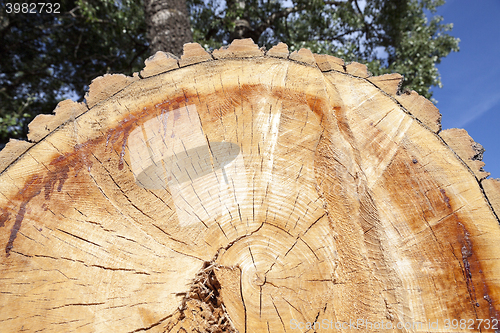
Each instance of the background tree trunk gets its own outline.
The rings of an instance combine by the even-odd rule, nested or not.
[[[5,332],[35,331],[60,332],[354,332],[387,332],[388,325],[398,332],[491,332],[498,326],[500,298],[500,229],[497,210],[500,202],[500,182],[485,179],[473,140],[460,130],[440,131],[439,112],[429,101],[414,93],[398,94],[401,76],[397,74],[369,77],[365,66],[302,50],[290,54],[283,43],[265,53],[249,40],[235,40],[229,48],[206,53],[199,44],[187,44],[179,61],[160,52],[148,61],[140,76],[107,75],[93,80],[85,104],[62,101],[54,115],[38,116],[30,125],[30,142],[12,141],[0,154],[0,244],[4,251],[0,258],[0,322]],[[450,328],[453,318],[468,324]]]
[[[147,36],[150,43],[150,50],[152,54],[161,51],[169,52],[177,56],[181,56],[184,43],[192,42],[192,34],[186,4],[184,0],[144,0],[145,18],[147,24],[148,30]]]

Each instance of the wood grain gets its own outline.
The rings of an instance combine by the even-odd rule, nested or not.
[[[322,71],[337,70],[335,71],[345,72],[345,65],[343,60],[339,58],[328,55],[319,54],[314,54],[314,55],[317,65],[320,69]]]
[[[43,114],[37,115],[29,125],[29,129],[28,140],[35,142],[39,141],[65,122],[74,120],[75,118],[79,116],[89,108],[83,103],[77,103],[71,100],[66,100],[59,103],[54,111],[55,115],[49,115]],[[124,83],[113,87],[111,91],[109,88],[106,92],[101,91],[101,99],[105,99],[125,86],[131,83],[126,77],[121,83]],[[99,101],[90,99],[92,100],[86,102],[94,105]],[[94,85],[92,87],[92,91],[98,88]],[[124,79],[121,75],[118,79]],[[98,83],[94,79],[93,84]]]
[[[285,59],[289,57],[289,52],[288,47],[289,46],[284,43],[281,42],[279,43],[271,48],[271,49],[267,51],[266,55],[274,57],[282,58],[286,58]]]
[[[416,91],[407,91],[399,95],[395,96],[396,100],[408,111],[413,115],[433,132],[438,133],[441,129],[441,115],[437,107],[431,102],[424,97],[419,95]]]
[[[211,55],[202,48],[200,44],[194,43],[186,43],[183,48],[184,52],[179,61],[179,66],[182,67],[193,64],[211,60],[213,59]]]
[[[145,68],[140,72],[141,78],[146,78],[178,68],[179,66],[177,57],[172,54],[163,52],[159,51],[145,61]]]
[[[0,258],[0,320],[4,331],[153,332],[308,332],[306,323],[324,323],[316,332],[349,332],[341,323],[359,323],[361,331],[387,332],[380,328],[366,328],[367,322],[402,323],[442,323],[439,330],[414,327],[392,331],[409,332],[445,332],[444,319],[499,319],[500,285],[500,226],[490,202],[497,202],[495,193],[489,202],[476,178],[448,143],[415,117],[412,109],[401,106],[380,79],[366,79],[361,66],[349,64],[345,74],[330,66],[339,62],[312,55],[319,67],[275,56],[285,52],[282,46],[266,56],[248,41],[235,42],[226,50],[214,50],[214,61],[200,62],[134,81],[120,90],[101,98],[77,117],[69,117],[5,166],[0,175],[0,243],[5,252]],[[477,327],[453,332],[493,331]]]
[[[485,163],[478,157],[479,153],[482,157],[482,152],[474,148],[475,144],[474,140],[469,136],[466,130],[454,128],[455,129],[448,129],[440,132],[439,134],[460,158],[464,161],[474,174],[478,180],[483,180],[491,174],[482,169]]]
[[[259,49],[258,45],[254,43],[252,39],[248,38],[246,39],[236,39],[227,47],[221,47],[220,49],[212,51],[212,54],[215,59],[234,58],[249,58],[263,56],[265,51]]]

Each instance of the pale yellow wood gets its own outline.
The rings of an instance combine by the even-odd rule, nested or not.
[[[497,217],[500,215],[500,180],[498,179],[494,179],[488,178],[490,179],[484,179],[482,182],[483,187],[486,194],[492,207],[496,213]]]
[[[289,46],[284,43],[281,42],[279,43],[271,48],[271,49],[267,51],[266,55],[274,57],[282,58],[286,58],[285,59],[289,57],[289,52],[288,47]]]
[[[362,78],[366,78],[370,76],[370,73],[369,73],[366,65],[355,62],[351,62],[353,63],[350,63],[345,66],[346,70],[346,72],[354,76],[360,77]]]
[[[145,61],[145,67],[140,73],[141,78],[146,78],[178,68],[179,68],[178,59],[174,55],[160,51],[157,51],[155,55],[152,56]]]
[[[250,37],[246,39],[236,39],[227,47],[221,47],[220,49],[212,51],[212,54],[215,59],[234,58],[248,58],[262,56],[264,55],[264,51],[259,48],[257,44],[256,45]]]
[[[282,45],[265,57],[254,43],[236,41],[226,50],[218,50],[217,60],[196,63],[136,81],[105,98],[75,119],[69,117],[0,173],[0,248],[0,321],[5,331],[152,332],[336,332],[350,332],[345,323],[356,323],[360,332],[387,332],[379,328],[368,328],[367,322],[408,323],[440,321],[440,329],[415,328],[395,330],[405,332],[445,332],[444,319],[497,318],[500,299],[500,226],[492,209],[498,201],[487,180],[482,181],[488,201],[474,176],[447,143],[415,117],[414,110],[394,101],[395,80],[365,79],[361,65],[350,65],[348,73],[337,71],[334,59],[312,56],[318,66],[276,56],[287,52]],[[305,323],[322,322],[323,326],[309,329]],[[477,327],[456,332],[486,331]]]
[[[207,52],[197,43],[186,43],[183,48],[183,54],[179,62],[179,66],[182,67],[193,64],[211,60],[213,59],[211,55]]]
[[[4,170],[7,167],[13,162],[28,149],[34,144],[27,141],[12,139],[11,138],[6,145],[0,152],[0,170]]]
[[[81,103],[77,103],[71,100],[66,100],[59,103],[54,111],[55,115],[49,115],[43,114],[36,116],[34,120],[29,125],[28,139],[33,142],[37,142],[39,141],[59,126],[65,122],[73,120],[84,112],[88,110],[85,104]],[[111,80],[110,87],[106,89],[99,85],[100,80],[94,80],[91,85],[92,89],[92,95],[87,103],[97,103],[95,89],[102,89],[100,98],[103,99],[114,93],[130,83],[129,78],[115,84],[114,82],[123,79],[123,76],[119,76],[115,81]],[[109,77],[100,77],[107,82],[108,82]]]
[[[129,77],[122,74],[116,74],[112,75],[106,74],[105,75],[97,78],[93,80],[89,87],[89,91],[86,93],[85,98],[87,106],[90,108],[103,101],[132,83],[133,81],[139,80],[139,76]],[[80,107],[74,106],[78,109]],[[77,113],[82,111],[78,110]]]
[[[368,80],[387,93],[392,96],[395,96],[398,92],[403,79],[401,75],[397,73],[391,74],[385,74],[380,76],[372,77],[368,78]]]
[[[313,54],[310,50],[303,48],[302,47],[299,51],[295,51],[290,54],[289,59],[315,66],[316,65],[316,61]]]
[[[470,137],[465,129],[459,129],[455,128],[441,131],[439,134],[446,142],[460,157],[469,167],[474,173],[477,179],[480,180],[484,179],[491,174],[481,169],[484,167],[485,163],[480,160],[473,160],[473,159],[477,153],[473,148],[474,140]]]
[[[316,54],[314,54],[315,59],[318,67],[323,71],[336,70],[336,71],[345,72],[344,66],[345,66],[343,59],[342,59],[328,55]]]
[[[343,99],[346,115],[346,120],[349,126],[352,143],[359,151],[360,165],[377,212],[365,215],[376,220],[363,227],[372,230],[374,239],[366,242],[387,249],[382,252],[391,259],[384,269],[386,277],[402,285],[392,295],[398,302],[392,306],[394,313],[398,313],[401,319],[408,315],[403,300],[410,300],[411,318],[416,321],[428,321],[450,316],[459,311],[463,317],[472,316],[488,318],[491,303],[486,299],[496,299],[492,302],[497,305],[499,294],[499,280],[495,270],[500,269],[500,245],[498,241],[500,234],[498,221],[489,208],[474,177],[448,147],[431,132],[426,130],[402,111],[387,97],[373,98],[375,91],[359,82],[355,92],[349,93],[353,88],[352,81],[339,76],[328,75]],[[476,276],[456,284],[452,289],[445,281],[454,281],[458,274]],[[480,269],[486,262],[490,268],[484,270]],[[471,294],[472,289],[482,291]],[[387,288],[384,282],[379,288]],[[463,268],[465,263],[471,268]]]
[[[441,115],[439,111],[435,105],[424,97],[419,95],[416,91],[407,91],[399,95],[394,96],[399,103],[409,112],[417,118],[433,132],[438,133],[441,129]]]

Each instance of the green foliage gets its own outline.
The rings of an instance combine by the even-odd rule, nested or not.
[[[246,36],[253,38],[260,45],[270,47],[280,42],[286,42],[292,51],[305,47],[317,53],[326,53],[342,58],[346,61],[355,61],[367,64],[371,72],[375,75],[394,72],[404,75],[403,88],[414,90],[428,98],[431,97],[430,87],[442,85],[436,65],[452,51],[458,51],[458,39],[449,35],[452,24],[442,24],[442,17],[434,16],[428,22],[425,13],[435,13],[437,7],[443,4],[445,0],[367,0],[363,2],[355,0],[340,1],[302,0],[283,1],[279,0],[246,0],[242,9],[241,1],[187,0],[191,14],[194,40],[209,49],[218,47],[230,43],[235,19],[242,19],[249,23],[251,30]]]
[[[131,73],[142,68],[148,46],[144,36],[146,30],[141,1],[129,0],[114,1],[110,0],[78,0],[74,1],[61,1],[60,14],[50,13],[6,13],[6,8],[2,6],[0,14],[0,100],[0,139],[3,143],[10,137],[26,137],[27,125],[35,115],[42,113],[52,113],[58,101],[71,97],[76,97],[82,100],[86,89],[93,78],[111,72]],[[11,1],[19,3],[24,1]]]
[[[449,35],[452,25],[442,24],[442,17],[434,16],[428,22],[425,13],[434,13],[437,7],[443,4],[444,0],[338,0],[187,0],[194,40],[210,50],[228,44],[234,37],[239,24],[246,22],[246,33],[262,46],[269,48],[279,42],[286,42],[292,51],[305,47],[317,53],[331,54],[349,61],[365,62],[374,76],[397,71],[405,76],[404,87],[415,90],[426,97],[432,96],[429,90],[432,86],[440,86],[440,80],[436,65],[452,51],[457,51],[459,40]],[[60,14],[34,13],[7,14],[3,2],[0,14],[0,108],[0,142],[6,142],[9,137],[25,138],[28,123],[36,114],[52,112],[58,101],[69,97],[83,100],[85,91],[93,78],[111,72],[130,74],[141,69],[145,58],[149,55],[143,6],[143,0],[61,0]]]

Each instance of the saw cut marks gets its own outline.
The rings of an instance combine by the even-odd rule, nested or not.
[[[104,76],[90,86],[91,109],[79,109],[82,105],[64,101],[54,116],[41,117],[33,123],[31,136],[37,144],[12,142],[3,153],[5,170],[0,175],[0,268],[0,320],[5,331],[152,332],[348,332],[344,325],[355,322],[359,331],[385,332],[387,328],[371,328],[368,323],[428,323],[453,318],[499,319],[500,285],[500,230],[498,218],[490,208],[499,209],[498,181],[478,180],[463,162],[475,167],[481,151],[463,132],[444,131],[441,137],[416,113],[428,105],[410,93],[412,103],[397,93],[401,77],[397,74],[369,77],[365,65],[353,63],[345,66],[342,60],[302,49],[289,55],[285,43],[274,47],[266,53],[250,40],[236,40],[227,48],[214,51],[212,56],[196,44],[187,44],[180,61],[161,52],[149,59],[140,79]],[[477,327],[459,332],[485,331]]]

